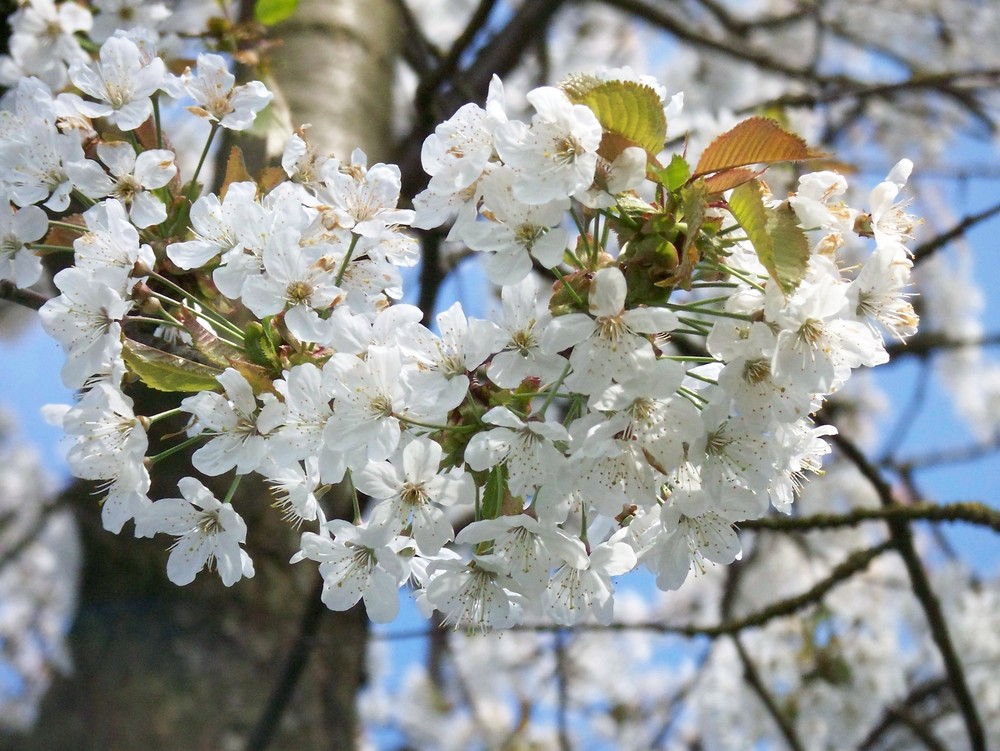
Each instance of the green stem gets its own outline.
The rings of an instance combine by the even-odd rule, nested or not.
[[[356,487],[355,487],[350,470],[347,470],[344,481],[349,485],[352,497],[352,501],[354,518],[353,520],[356,525],[361,523],[361,515],[360,502]]]
[[[179,452],[200,441],[205,436],[200,434],[187,439],[179,444],[165,450],[155,456],[149,457],[149,461],[154,464],[158,463],[172,455]]]
[[[164,325],[179,328],[185,328],[183,324],[176,320],[164,319],[160,319],[147,316],[128,316],[129,321],[153,324],[156,325]]]
[[[760,284],[752,280],[748,275],[725,264],[719,263],[717,265],[717,269],[725,273],[732,275],[761,292],[764,292],[764,287]]]
[[[715,358],[710,357],[679,355],[662,355],[657,359],[664,360],[669,360],[681,362],[708,363],[715,363],[720,361]]]
[[[574,288],[567,282],[563,273],[557,266],[552,268],[552,271],[563,284],[564,289],[566,289],[570,295],[579,306],[584,309],[587,309],[587,306]]]
[[[51,227],[73,231],[79,232],[82,234],[88,232],[88,228],[84,226],[56,220],[49,220],[49,226]]]
[[[396,416],[399,421],[406,424],[424,428],[431,430],[438,431],[466,432],[473,430],[478,430],[480,426],[474,425],[437,425],[399,416]]]
[[[163,148],[163,137],[159,104],[159,92],[155,92],[151,97],[153,109],[154,122],[156,133],[156,141],[158,150]]]
[[[183,411],[178,407],[147,417],[148,422],[151,424],[163,419],[179,414]]]
[[[587,233],[585,226],[577,213],[571,209],[569,213],[572,217],[577,228],[585,250],[590,258],[592,263],[595,260],[594,255]]]
[[[698,319],[695,319],[683,316],[678,316],[678,320],[692,328],[699,336],[707,336],[709,325],[705,322]]]
[[[700,394],[685,387],[682,386],[677,389],[678,394],[686,398],[698,407],[701,408],[702,405],[707,404],[709,400],[704,397]]]
[[[223,316],[215,312],[205,303],[180,286],[156,272],[151,272],[150,276],[182,296],[182,298],[197,304],[202,310],[191,310],[194,314],[201,317],[210,322],[227,330],[241,341],[245,338],[243,332],[232,324]],[[158,293],[153,294],[160,298],[180,307],[181,303]]]
[[[672,305],[677,309],[684,309],[697,310],[702,307],[719,303],[723,303],[729,300],[731,296],[728,295],[712,298],[708,298],[696,300],[688,303],[683,303],[667,304]]]
[[[349,247],[335,279],[335,285],[339,287],[342,282],[356,246],[360,239],[360,235],[352,234],[352,239]]]
[[[239,485],[242,479],[243,475],[237,474],[234,479],[228,491],[223,502],[225,504],[229,504],[232,500]]]
[[[201,154],[195,170],[190,182],[186,196],[187,202],[193,202],[194,198],[194,194],[197,189],[197,181],[201,170],[209,153],[212,142],[219,128],[218,122],[213,122],[204,148]]]
[[[714,379],[709,378],[690,371],[686,373],[687,376],[711,385],[718,385],[718,382]]]
[[[547,395],[538,413],[543,419],[547,410],[556,397],[559,388],[569,373],[572,365],[568,362],[567,363],[558,379],[553,383],[547,391]]]
[[[62,246],[58,245],[52,245],[37,243],[27,243],[25,246],[32,250],[38,250],[54,252],[67,252],[71,253],[75,252],[73,247]]]
[[[718,317],[751,322],[753,321],[753,317],[748,314],[741,314],[715,309],[694,307],[687,304],[683,305],[665,303],[663,307],[668,309],[688,312]]]

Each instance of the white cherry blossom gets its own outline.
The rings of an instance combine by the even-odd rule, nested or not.
[[[260,81],[253,81],[237,86],[235,76],[230,72],[223,57],[213,54],[199,54],[197,61],[197,72],[193,74],[189,68],[182,77],[183,84],[187,92],[196,101],[196,106],[188,108],[191,112],[225,128],[240,131],[245,130],[251,126],[257,115],[274,97]]]
[[[254,577],[254,568],[251,559],[241,545],[246,542],[247,525],[230,503],[221,503],[211,491],[195,478],[186,477],[177,482],[182,498],[168,498],[151,503],[140,522],[146,530],[170,534],[177,537],[167,562],[167,575],[172,582],[182,585],[192,582],[197,574],[206,567],[216,568],[224,585],[231,586],[244,577]]]
[[[153,111],[151,96],[163,85],[166,74],[165,65],[160,58],[144,61],[137,46],[133,41],[120,37],[113,37],[102,43],[99,63],[92,65],[76,63],[70,67],[70,77],[80,90],[99,101],[95,102],[80,102],[81,113],[90,117],[103,117],[123,131],[135,130],[151,116]]]

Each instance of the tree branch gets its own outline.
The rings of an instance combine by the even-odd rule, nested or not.
[[[919,520],[941,522],[964,522],[985,526],[1000,533],[1000,512],[980,502],[961,502],[942,505],[927,503],[904,505],[897,504],[875,508],[858,508],[844,514],[817,514],[799,517],[774,516],[742,522],[738,525],[742,530],[805,531],[848,527],[872,520],[907,522]]]
[[[980,716],[967,682],[962,664],[954,647],[940,603],[932,588],[913,544],[912,532],[906,519],[888,518],[887,522],[893,543],[903,560],[910,578],[914,594],[924,611],[932,637],[942,657],[946,674],[962,715],[973,751],[986,751],[986,737]],[[870,463],[858,447],[840,433],[830,437],[842,453],[849,459],[874,487],[884,508],[889,508],[897,506],[890,487],[876,467]]]
[[[735,633],[731,637],[744,670],[744,678],[764,705],[789,747],[793,751],[806,751],[798,736],[792,723],[780,709],[764,683],[756,667],[750,658],[738,637]]]
[[[692,637],[706,637],[713,639],[738,633],[748,628],[761,627],[779,617],[788,616],[820,601],[834,587],[865,569],[872,560],[895,546],[891,541],[886,541],[870,549],[854,552],[832,570],[829,575],[804,593],[775,602],[750,615],[725,621],[715,626],[673,625],[658,622],[597,624],[583,623],[568,627],[549,624],[523,625],[512,627],[512,630],[546,632],[562,629],[573,630],[604,630],[619,631],[642,630]],[[408,632],[395,635],[389,634],[382,638],[395,639],[426,635],[425,629],[419,634]]]
[[[0,299],[7,300],[13,303],[36,310],[40,309],[50,298],[46,295],[27,289],[22,289],[17,287],[10,281],[0,281]]]
[[[991,218],[1000,213],[1000,202],[980,212],[968,215],[951,228],[920,244],[913,250],[913,259],[914,265],[921,263],[937,251],[964,235],[966,231],[978,224]]]

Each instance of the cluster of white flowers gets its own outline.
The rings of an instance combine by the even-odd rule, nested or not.
[[[465,629],[504,628],[532,616],[567,624],[612,618],[614,577],[643,565],[671,590],[707,561],[727,565],[741,554],[734,523],[790,507],[805,471],[818,471],[832,429],[810,418],[856,368],[886,361],[881,331],[907,336],[917,323],[905,293],[911,263],[904,245],[910,221],[897,199],[911,165],[904,160],[873,193],[867,214],[842,204],[846,181],[834,172],[807,174],[787,201],[774,197],[758,179],[734,180],[739,162],[706,169],[743,194],[713,190],[678,156],[661,168],[667,119],[680,108],[656,83],[622,70],[531,91],[531,122],[509,119],[497,78],[484,108],[466,104],[425,142],[422,157],[431,182],[411,211],[398,208],[400,172],[392,165],[314,156],[301,134],[290,138],[282,163],[286,179],[265,186],[240,178],[199,197],[198,173],[182,176],[158,126],[161,98],[193,99],[187,111],[212,123],[202,161],[218,128],[246,129],[272,96],[259,81],[237,86],[222,57],[203,53],[193,71],[174,77],[159,57],[156,34],[135,30],[109,36],[96,55],[68,61],[68,77],[82,94],[56,94],[38,78],[24,78],[3,102],[0,123],[0,191],[6,193],[0,275],[23,287],[40,278],[39,254],[72,252],[73,264],[53,278],[60,294],[40,310],[44,327],[65,349],[64,382],[83,391],[77,405],[53,413],[72,441],[68,459],[77,476],[106,484],[103,521],[115,533],[132,519],[136,535],[175,537],[166,572],[181,585],[213,566],[227,586],[253,574],[245,522],[232,503],[241,477],[254,472],[267,479],[287,520],[309,527],[293,560],[316,560],[325,582],[323,601],[338,610],[363,600],[373,620],[392,620],[398,609],[398,589],[410,581],[421,608]],[[494,321],[469,320],[457,303],[437,316],[437,332],[421,324],[422,311],[401,303],[401,268],[418,263],[418,243],[407,227],[432,228],[454,218],[450,237],[483,254],[488,275],[501,286],[502,310]],[[203,477],[234,476],[223,501],[194,476],[179,481],[179,497],[150,500],[150,470],[181,446],[196,445],[192,465]],[[160,390],[187,393],[177,410],[138,416],[123,383],[133,376]],[[342,481],[372,498],[352,521],[327,520],[321,496]],[[179,412],[190,416],[184,441],[150,458],[147,433]],[[842,269],[837,248],[868,238],[876,245],[860,268]]]
[[[722,751],[785,747],[788,741],[769,710],[745,680],[745,667],[731,638],[693,639],[670,633],[675,629],[707,629],[757,615],[774,604],[800,595],[830,575],[847,550],[865,550],[885,536],[881,523],[796,535],[764,533],[752,537],[752,551],[736,580],[722,567],[713,568],[678,591],[651,594],[644,585],[620,587],[612,629],[527,628],[490,634],[449,633],[426,661],[414,659],[392,638],[401,632],[392,626],[376,630],[371,649],[372,680],[360,705],[371,733],[389,728],[413,748],[454,750],[507,745],[543,749],[603,747],[641,751],[652,748]],[[889,552],[835,587],[816,606],[739,631],[738,637],[760,680],[804,749],[856,748],[879,743],[911,748],[910,727],[924,726],[948,748],[969,748],[960,714],[950,701],[936,648],[926,634],[925,616],[914,598],[902,560]],[[988,737],[1000,734],[1000,697],[992,677],[999,651],[996,577],[987,577],[968,587],[970,572],[954,561],[935,572],[933,582],[963,661]],[[832,513],[879,503],[870,483],[848,462],[832,462],[826,478],[805,488],[798,502],[801,514]],[[905,705],[911,724],[893,723],[884,708]],[[932,541],[915,530],[921,545]]]

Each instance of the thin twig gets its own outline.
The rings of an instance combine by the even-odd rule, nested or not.
[[[961,238],[970,229],[976,225],[987,220],[1000,213],[1000,202],[982,211],[965,216],[951,228],[920,244],[913,251],[914,266],[924,261],[936,252],[955,240]]]
[[[951,338],[948,334],[939,332],[919,333],[903,342],[897,342],[886,346],[886,350],[891,360],[905,356],[927,357],[940,351],[976,347],[1000,345],[1000,333],[995,333],[973,339],[959,339]]]
[[[789,747],[793,751],[805,751],[805,748],[798,736],[791,722],[781,710],[765,685],[756,667],[750,658],[737,635],[733,634],[731,637],[744,670],[744,678],[757,695],[774,721]]]
[[[898,448],[902,445],[913,428],[926,402],[931,372],[930,363],[926,360],[922,360],[911,397],[900,411],[900,415],[884,444],[879,464],[884,465],[891,460]]]

